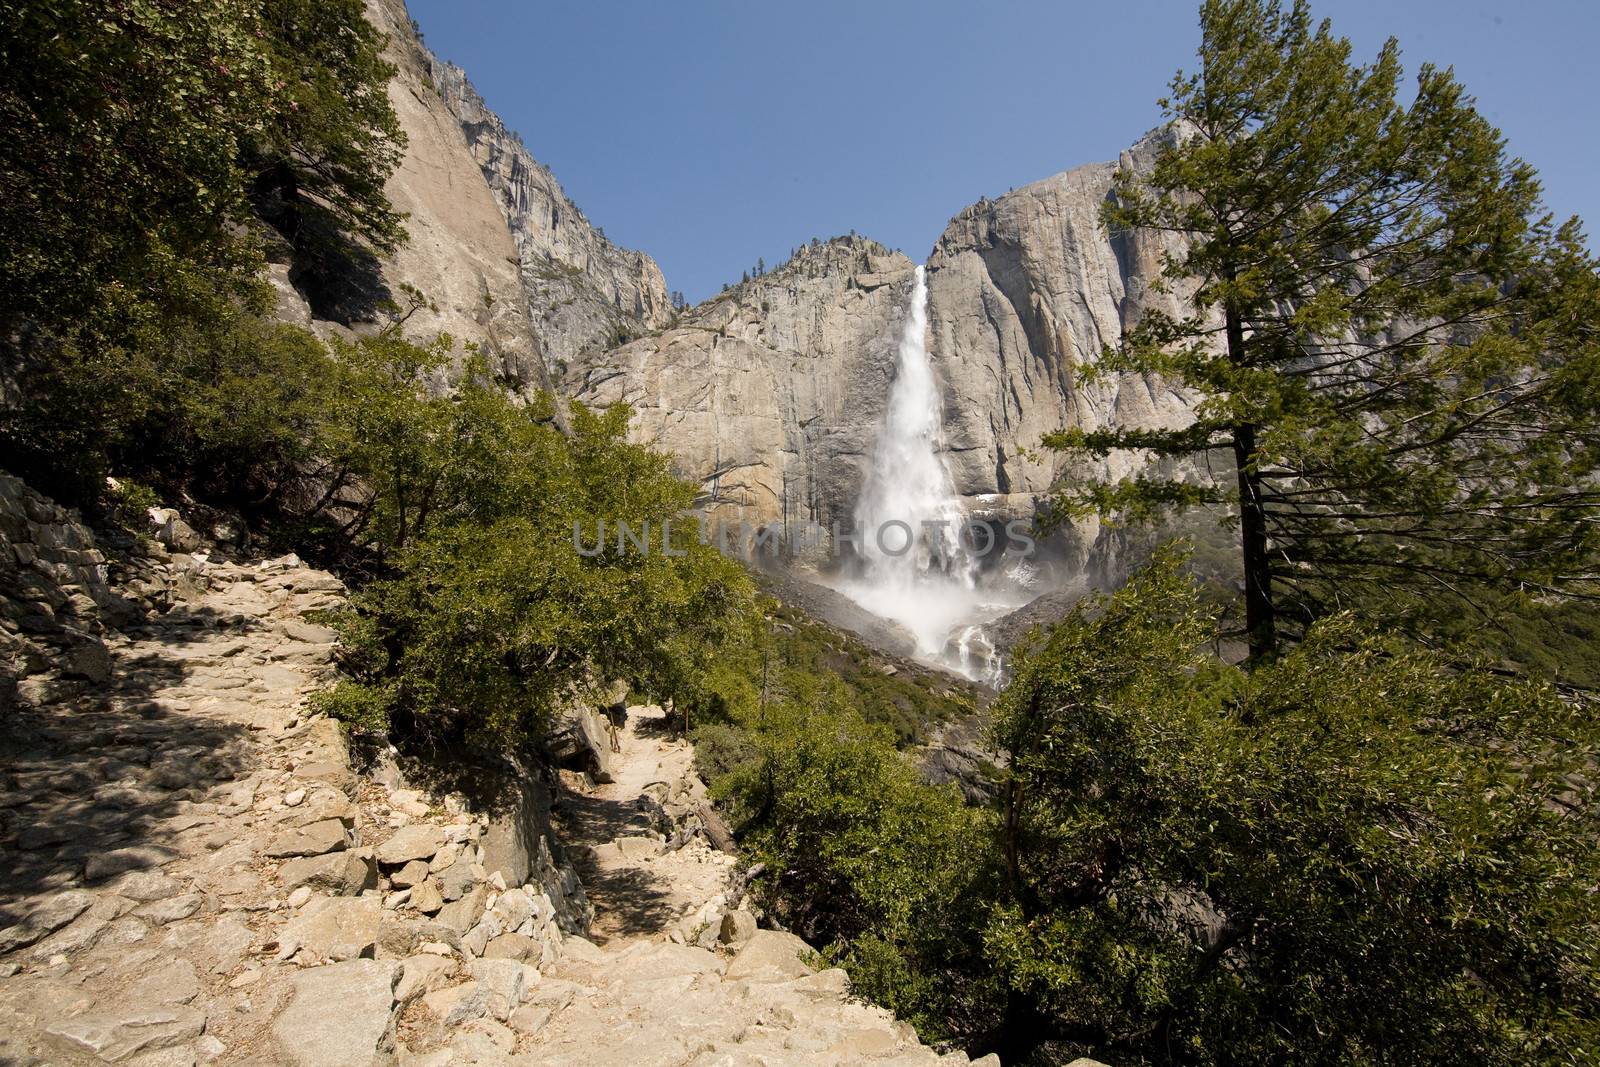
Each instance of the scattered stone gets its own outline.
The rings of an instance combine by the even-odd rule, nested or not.
[[[278,881],[286,887],[308,887],[339,896],[352,896],[378,887],[378,870],[369,849],[359,849],[288,859],[278,869]]]
[[[142,870],[128,873],[109,886],[110,891],[128,899],[145,903],[166,899],[175,896],[183,890],[183,882],[156,870]]]
[[[318,856],[344,849],[348,846],[345,824],[338,819],[326,819],[279,834],[263,851],[264,855],[276,858],[310,856]]]
[[[374,898],[318,898],[311,901],[279,933],[279,959],[287,959],[303,949],[321,960],[340,961],[372,957],[383,915],[380,902]]]
[[[145,904],[135,909],[134,914],[157,925],[162,925],[186,918],[196,913],[204,903],[203,895],[196,893],[191,893]]]
[[[447,903],[439,910],[436,918],[439,923],[463,935],[475,925],[483,914],[488,894],[487,889],[480,884],[475,886],[461,898]]]
[[[376,848],[375,852],[378,862],[387,867],[399,867],[414,861],[430,859],[445,843],[443,832],[436,826],[424,823],[417,823],[400,828],[395,834]]]
[[[306,903],[312,896],[312,890],[309,886],[301,885],[290,893],[287,899],[287,903],[290,908],[298,909]]]
[[[499,959],[520,961],[537,960],[542,945],[529,936],[514,932],[502,934],[490,940],[481,954],[484,959],[489,960]]]
[[[454,965],[450,959],[439,955],[421,954],[406,959],[401,963],[402,973],[395,990],[395,998],[400,1004],[405,1005],[442,985]]]
[[[90,881],[96,881],[127,872],[161,866],[178,858],[178,854],[173,850],[161,845],[147,844],[106,851],[90,855],[85,862],[85,877]]]
[[[76,919],[94,903],[94,895],[80,890],[74,890],[52,895],[32,909],[23,921],[0,931],[0,955],[32,944]]]
[[[134,1003],[163,1004],[188,1004],[201,993],[201,986],[193,965],[186,960],[174,959],[139,980],[126,991],[126,999]]]
[[[430,869],[428,863],[422,860],[411,860],[390,876],[391,882],[395,887],[403,889],[415,887],[428,877]]]
[[[286,807],[293,808],[298,806],[306,799],[306,790],[303,788],[297,788],[283,795],[283,803]]]
[[[469,1020],[483,1017],[490,1014],[496,1006],[494,992],[475,980],[462,984],[434,990],[422,996],[422,1003],[441,1023],[447,1030],[455,1027]],[[504,1008],[503,1018],[509,1015],[510,1005],[502,1001]]]
[[[478,959],[470,962],[467,966],[468,973],[477,981],[509,1003],[508,1011],[522,1002],[525,988],[525,969],[520,962],[507,959],[492,960]]]
[[[439,876],[440,889],[446,901],[454,901],[463,897],[477,884],[482,881],[478,873],[472,869],[474,865],[459,861],[454,863]]]
[[[437,878],[429,877],[413,888],[409,902],[410,906],[425,914],[433,914],[440,911],[446,904]]]

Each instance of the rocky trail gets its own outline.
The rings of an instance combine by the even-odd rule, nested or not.
[[[0,779],[0,1064],[269,1065],[276,1067],[481,1064],[751,1065],[969,1062],[960,1052],[940,1057],[885,1011],[852,1000],[844,971],[817,968],[804,941],[758,925],[736,897],[735,860],[706,841],[704,794],[689,745],[671,736],[659,707],[630,707],[613,743],[604,714],[580,708],[559,732],[591,770],[523,773],[490,804],[411,786],[391,757],[358,771],[337,724],[311,710],[307,698],[333,679],[334,633],[313,620],[345,596],[339,580],[292,557],[235,563],[212,558],[174,516],[152,543],[119,564],[115,586],[91,535],[69,515],[6,478],[0,482],[0,648],[13,666]]]

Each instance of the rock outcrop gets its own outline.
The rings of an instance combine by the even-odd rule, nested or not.
[[[701,506],[718,519],[756,524],[782,519],[847,523],[886,400],[899,327],[915,267],[908,258],[866,238],[846,237],[804,247],[786,263],[686,312],[674,328],[606,352],[581,357],[559,379],[565,393],[597,407],[624,400],[635,408],[634,436],[674,454],[678,472],[701,487]]]
[[[395,210],[405,212],[410,241],[375,265],[373,278],[348,279],[366,299],[328,307],[303,285],[286,259],[269,264],[269,277],[278,292],[277,316],[325,335],[371,332],[402,318],[405,336],[428,342],[443,331],[453,338],[453,363],[434,385],[446,389],[466,357],[468,344],[478,348],[502,378],[525,394],[550,387],[544,361],[526,306],[517,250],[497,201],[484,181],[460,128],[432,81],[432,58],[419,41],[402,0],[367,0],[367,18],[389,37],[385,56],[398,70],[389,87],[389,98],[408,141],[402,161],[384,190]]]
[[[1125,374],[1092,384],[1081,381],[1075,366],[1094,361],[1105,346],[1115,344],[1146,309],[1185,314],[1178,295],[1154,289],[1166,252],[1177,251],[1176,239],[1107,231],[1099,217],[1119,165],[1139,171],[1151,165],[1162,133],[1148,135],[1114,162],[1082,166],[968,207],[952,220],[929,257],[929,351],[944,391],[946,458],[958,491],[985,510],[1028,517],[1051,486],[1076,474],[1116,477],[1135,472],[1146,460],[1124,453],[1097,460],[1070,459],[1037,447],[1043,435],[1058,428],[1171,427],[1185,424],[1192,417],[1188,401],[1180,392],[1152,376]],[[1086,521],[1073,530],[1066,547],[1077,574],[1082,572],[1100,534],[1098,524]],[[1114,543],[1100,543],[1100,555],[1114,551]]]
[[[662,273],[650,255],[616,246],[566,195],[552,172],[534,158],[522,141],[484,102],[461,68],[428,55],[433,85],[465,136],[471,152],[499,206],[516,245],[528,309],[550,366],[562,367],[586,351],[607,349],[667,324],[673,313]]]
[[[566,392],[595,405],[627,400],[636,410],[635,437],[675,454],[679,472],[701,486],[704,508],[723,519],[760,523],[783,518],[848,523],[883,413],[914,264],[866,239],[851,237],[807,247],[791,261],[690,311],[671,330],[601,353],[581,357],[558,377]],[[1077,473],[1119,476],[1144,462],[1128,455],[1078,465],[1038,448],[1043,434],[1060,427],[1171,426],[1190,418],[1186,397],[1155,378],[1128,374],[1090,385],[1074,369],[1112,343],[1149,307],[1180,313],[1178,298],[1154,287],[1170,242],[1143,235],[1109,234],[1099,220],[1118,162],[1080,167],[969,207],[953,218],[928,260],[930,356],[944,392],[945,458],[971,513],[997,518],[1032,517],[1050,486]],[[1102,566],[1118,545],[1088,521],[1056,541],[1074,573]],[[1123,154],[1120,165],[1148,167],[1158,143],[1154,133]]]

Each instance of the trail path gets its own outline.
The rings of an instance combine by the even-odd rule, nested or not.
[[[942,1056],[918,1044],[914,1031],[884,1010],[850,1000],[844,971],[814,969],[807,945],[788,933],[754,929],[743,911],[723,919],[733,860],[696,839],[675,850],[665,850],[646,812],[663,799],[682,807],[704,799],[704,786],[693,772],[693,748],[669,735],[661,708],[631,707],[611,769],[614,780],[565,801],[568,848],[588,849],[589,859],[579,864],[595,913],[596,947],[573,942],[535,990],[537,1011],[552,1013],[518,1049],[515,1063],[611,1067],[811,1067],[816,1065],[969,1063],[961,1052]]]
[[[555,798],[560,847],[551,849],[540,803],[475,814],[459,796],[428,796],[386,772],[367,777],[354,770],[337,724],[313,712],[308,698],[331,681],[334,634],[307,615],[343,602],[342,583],[294,558],[227,564],[196,554],[155,552],[126,587],[146,608],[74,639],[71,662],[28,674],[0,742],[0,1065],[27,1067],[250,1065],[254,1067],[415,1067],[545,1065],[605,1067],[968,1063],[961,1053],[940,1057],[887,1012],[852,1000],[844,971],[816,968],[806,944],[789,934],[763,929],[727,895],[735,859],[708,847],[689,816],[706,797],[688,744],[670,735],[659,707],[630,708],[603,785],[576,781]],[[41,501],[14,489],[0,550],[48,564],[25,574],[63,617],[90,618],[90,600],[72,585],[53,593],[47,576],[100,565],[90,534]],[[0,599],[0,616],[44,628],[42,600]],[[524,799],[543,796],[531,779],[514,786]]]

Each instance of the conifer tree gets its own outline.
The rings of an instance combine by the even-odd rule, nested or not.
[[[1350,594],[1458,594],[1481,582],[1570,595],[1592,578],[1600,509],[1594,484],[1600,369],[1600,285],[1576,218],[1557,228],[1545,212],[1534,168],[1506,153],[1505,141],[1447,69],[1421,67],[1412,98],[1404,99],[1399,48],[1392,38],[1369,64],[1352,63],[1350,43],[1314,21],[1304,1],[1206,0],[1197,74],[1178,73],[1163,104],[1171,135],[1147,173],[1120,172],[1104,215],[1110,229],[1175,235],[1183,251],[1168,256],[1161,281],[1170,291],[1192,294],[1188,315],[1149,312],[1086,373],[1152,372],[1187,390],[1196,402],[1194,424],[1180,429],[1065,430],[1045,438],[1049,447],[1096,455],[1133,448],[1158,456],[1227,455],[1237,469],[1235,485],[1207,487],[1146,475],[1115,482],[1083,482],[1059,491],[1060,516],[1095,512],[1144,519],[1203,502],[1222,502],[1237,510],[1250,650],[1258,660],[1278,647],[1280,634]]]

